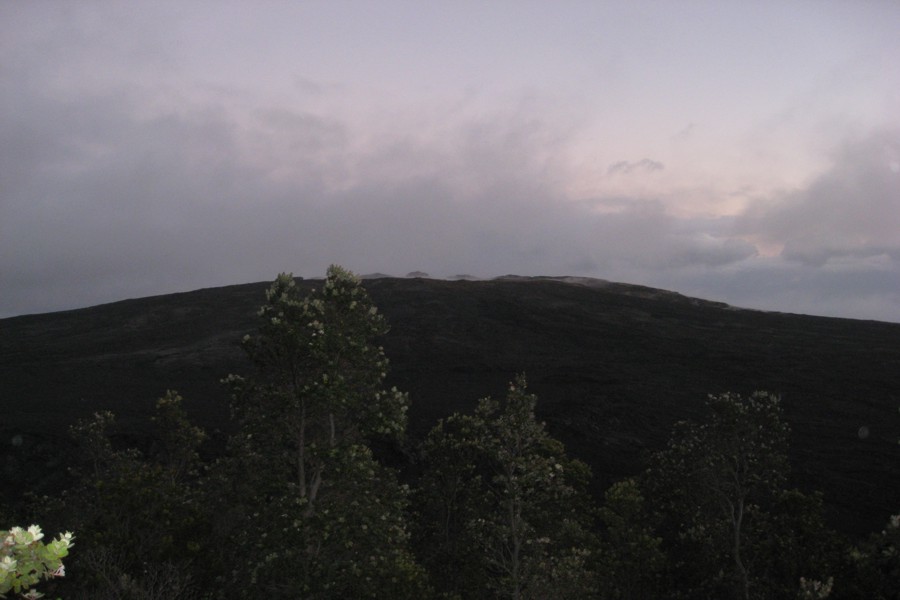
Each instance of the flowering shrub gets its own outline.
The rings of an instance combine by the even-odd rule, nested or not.
[[[44,536],[39,526],[32,525],[26,529],[14,527],[7,531],[0,529],[0,538],[3,542],[0,546],[0,598],[4,598],[10,590],[24,598],[36,599],[44,595],[30,588],[44,579],[65,576],[62,558],[68,555],[68,550],[73,544],[73,535],[69,532],[60,535],[54,540],[46,544],[41,541]]]

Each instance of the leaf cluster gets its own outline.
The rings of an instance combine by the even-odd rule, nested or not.
[[[36,525],[32,525],[26,529],[19,527],[13,527],[8,530],[0,530],[0,598],[6,598],[6,594],[10,591],[25,598],[41,598],[42,594],[32,588],[43,580],[64,576],[65,572],[62,559],[66,557],[73,544],[73,534],[69,532],[61,534],[49,542],[42,542],[44,535],[40,527]]]

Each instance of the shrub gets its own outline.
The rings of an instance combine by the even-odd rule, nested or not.
[[[26,529],[16,527],[0,532],[0,537],[3,541],[0,547],[0,597],[5,598],[7,592],[11,591],[25,598],[41,598],[42,594],[31,588],[43,579],[65,576],[62,559],[68,555],[68,550],[73,544],[73,535],[69,532],[60,535],[52,541],[46,544],[41,541],[44,536],[39,526],[32,525]]]

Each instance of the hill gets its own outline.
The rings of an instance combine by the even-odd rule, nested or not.
[[[411,394],[410,433],[416,439],[451,411],[470,408],[480,396],[503,394],[507,380],[524,371],[539,400],[538,413],[573,454],[592,465],[596,491],[640,469],[644,456],[664,443],[674,421],[695,416],[708,392],[767,390],[780,394],[793,431],[791,458],[796,484],[807,490],[822,489],[833,525],[850,534],[877,530],[900,505],[900,324],[749,311],[656,289],[581,278],[529,278],[510,276],[488,281],[387,278],[366,279],[365,286],[393,328],[382,342],[393,367],[390,382]],[[140,436],[154,400],[170,388],[181,391],[195,420],[212,431],[228,429],[227,395],[218,381],[228,373],[248,370],[238,341],[255,327],[255,314],[268,283],[256,283],[130,300],[78,310],[0,319],[0,448],[4,477],[39,489],[49,487],[65,459],[61,437],[70,423],[103,407],[115,411],[127,435]],[[319,282],[306,280],[299,285],[313,287]]]

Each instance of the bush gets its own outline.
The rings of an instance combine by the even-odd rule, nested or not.
[[[68,555],[68,550],[73,544],[73,535],[69,532],[60,535],[50,543],[45,544],[41,541],[44,536],[39,526],[32,525],[26,529],[16,527],[0,532],[0,537],[3,541],[0,547],[0,597],[5,598],[7,592],[12,591],[26,598],[39,598],[44,595],[31,588],[43,579],[65,576],[62,559]]]

